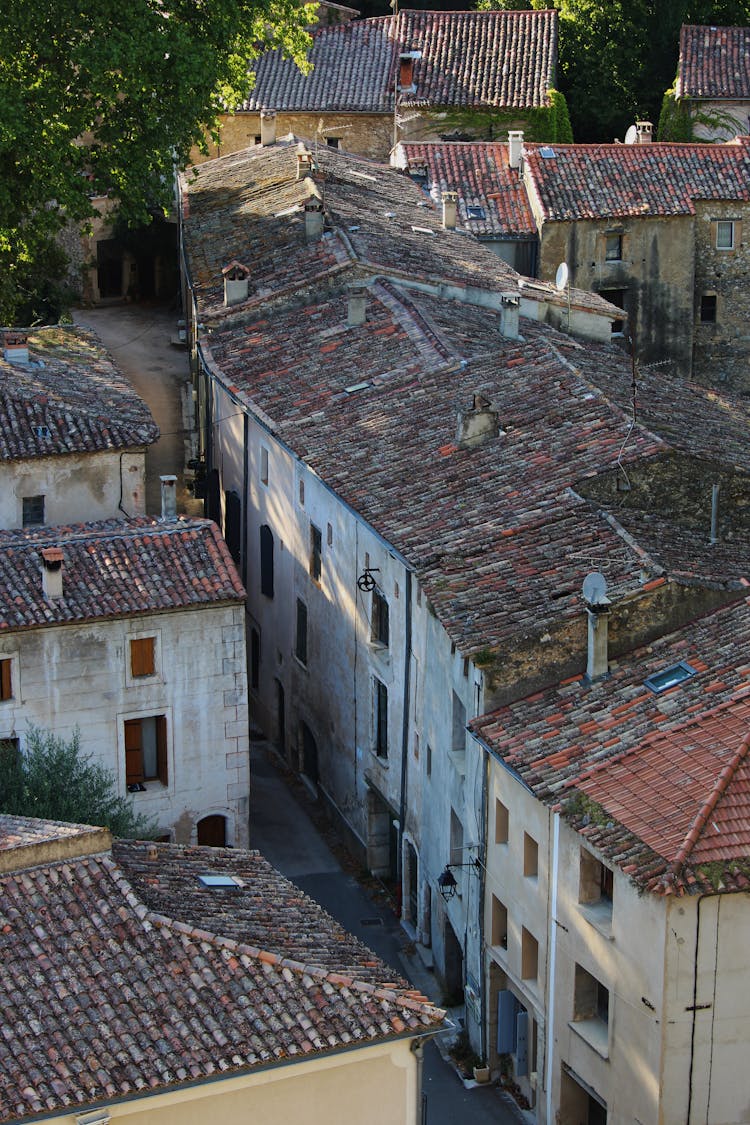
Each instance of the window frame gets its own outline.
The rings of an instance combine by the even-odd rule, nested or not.
[[[371,614],[370,622],[371,630],[370,640],[372,644],[383,648],[388,648],[390,635],[389,614],[389,604],[383,592],[377,586],[372,589]]]
[[[698,315],[700,324],[717,324],[718,302],[717,293],[705,293],[700,296]]]
[[[322,579],[322,529],[318,527],[311,520],[309,527],[309,572],[310,576],[315,583],[320,584]]]
[[[619,232],[606,232],[603,237],[604,241],[604,259],[606,263],[623,262],[623,235]],[[611,252],[613,247],[614,243],[615,254]]]
[[[154,714],[150,713],[122,718],[123,757],[125,768],[125,784],[128,792],[143,792],[148,790],[149,783],[155,783],[168,788],[171,773],[169,759],[169,717],[166,712]],[[146,764],[144,760],[143,733],[143,723],[150,720],[155,720],[155,735],[156,773],[146,776]],[[139,733],[137,744],[133,744],[137,727]]]
[[[728,219],[716,219],[715,249],[722,252],[733,251],[736,247],[735,228],[736,220]],[[723,228],[728,228],[731,237],[729,245],[723,245],[720,241],[720,234]]]
[[[15,677],[13,667],[13,657],[3,656],[0,659],[0,703],[11,702],[14,698],[14,694],[13,690]]]
[[[612,992],[600,979],[576,961],[574,967],[572,1015],[568,1025],[603,1058],[609,1058],[609,1038],[612,1025]],[[606,1004],[603,1002],[606,994]]]
[[[379,760],[387,760],[388,756],[388,689],[386,684],[376,676],[373,676],[373,751]]]
[[[138,681],[155,676],[157,671],[156,657],[157,639],[155,635],[150,635],[129,637],[129,658],[128,662],[131,680]],[[142,671],[136,671],[136,664],[145,666],[148,670]],[[136,654],[140,654],[137,661]]]
[[[46,519],[46,494],[36,494],[28,496],[21,496],[21,510],[22,528],[44,526]],[[31,518],[31,516],[27,516],[27,504],[30,508],[34,505],[41,508],[41,518]]]

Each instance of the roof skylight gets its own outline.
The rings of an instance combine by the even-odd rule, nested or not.
[[[695,675],[697,670],[683,661],[661,671],[645,679],[645,686],[657,695]]]
[[[199,881],[204,887],[211,888],[238,888],[242,886],[242,882],[230,875],[222,874],[202,874],[198,876]]]

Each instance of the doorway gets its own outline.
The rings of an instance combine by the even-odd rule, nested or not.
[[[209,815],[199,821],[197,827],[197,841],[199,845],[215,847],[226,847],[226,818],[221,815]]]
[[[446,994],[451,997],[455,997],[459,1003],[463,1001],[464,987],[463,964],[463,952],[462,947],[448,918],[446,916],[444,930],[444,982]]]

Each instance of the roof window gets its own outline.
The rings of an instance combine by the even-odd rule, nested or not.
[[[540,156],[545,159],[551,159],[556,157],[555,150],[551,147],[547,146],[543,146],[540,150]]]
[[[201,874],[198,877],[200,883],[205,887],[212,889],[238,888],[243,885],[241,881],[230,875],[220,874]]]
[[[483,207],[476,205],[467,205],[467,218],[472,219],[481,220],[485,219],[485,212]]]
[[[655,694],[659,694],[695,675],[697,670],[682,661],[649,677],[645,681],[645,686]]]

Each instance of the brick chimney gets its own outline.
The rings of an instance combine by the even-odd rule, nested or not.
[[[224,306],[229,306],[241,303],[248,298],[250,269],[239,261],[233,260],[222,269],[224,280]]]
[[[176,518],[176,485],[177,477],[174,475],[160,475],[161,491],[161,519],[172,519]]]
[[[260,126],[261,146],[275,145],[276,141],[276,112],[273,110],[262,110],[260,114]]]
[[[444,229],[449,230],[455,229],[457,220],[457,206],[458,196],[456,192],[452,191],[444,191],[442,194],[442,222]]]
[[[357,287],[350,290],[348,295],[347,316],[347,326],[352,327],[364,324],[366,320],[367,292],[365,288]]]
[[[500,321],[500,332],[503,337],[510,339],[519,339],[519,315],[520,299],[517,293],[502,293],[501,298]]]
[[[638,121],[636,124],[636,145],[651,144],[653,137],[653,126],[651,122],[643,121]]]
[[[23,332],[11,331],[4,332],[3,347],[3,355],[5,360],[10,363],[25,364],[29,363],[28,340],[27,334]]]
[[[524,132],[521,130],[510,130],[508,133],[508,153],[509,167],[520,171],[522,166]]]
[[[63,596],[63,551],[58,547],[47,547],[41,551],[43,567],[42,572],[43,595],[49,600],[60,600]]]

